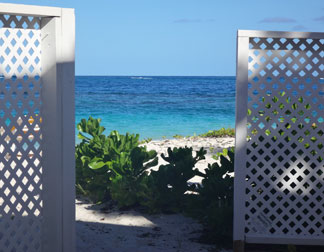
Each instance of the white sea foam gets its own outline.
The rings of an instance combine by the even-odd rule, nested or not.
[[[148,77],[131,77],[131,79],[152,79],[154,78]]]

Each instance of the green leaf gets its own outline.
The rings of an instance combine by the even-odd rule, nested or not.
[[[88,166],[90,166],[88,167],[94,170],[99,169],[105,166],[106,165],[105,162],[103,162],[101,158],[95,158],[91,160]]]
[[[81,160],[83,164],[84,165],[91,160],[90,159],[90,158],[86,156],[82,156],[81,159]]]
[[[84,140],[91,140],[89,138],[85,136],[81,133],[79,132],[77,136],[79,139]]]

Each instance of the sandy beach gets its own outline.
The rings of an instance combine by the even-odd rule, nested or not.
[[[199,237],[202,227],[197,221],[183,216],[179,214],[167,215],[162,214],[156,215],[149,215],[133,211],[107,210],[100,210],[101,206],[96,206],[80,201],[76,201],[76,208],[77,251],[84,252],[100,252],[98,251],[116,252],[178,252],[182,251],[187,252],[207,252],[212,250],[214,246],[197,243],[191,240]]]
[[[231,251],[229,250],[215,250],[215,246],[203,244],[194,241],[201,233],[202,227],[197,221],[179,214],[165,215],[166,214],[150,215],[144,214],[134,210],[128,211],[123,211],[113,208],[114,209],[106,208],[101,205],[93,205],[84,200],[76,200],[76,209],[77,251],[94,252],[100,251],[119,252],[183,252]],[[206,160],[203,160],[198,163],[196,168],[202,171],[208,166],[206,164],[216,162],[211,156],[224,148],[228,148],[234,145],[234,138],[227,137],[223,138],[210,138],[192,137],[190,138],[154,140],[146,144],[148,150],[156,150],[159,155],[167,152],[167,147],[193,147],[193,150],[198,150],[203,146],[207,151]],[[159,157],[159,165],[165,162]],[[199,182],[199,178],[194,178],[192,182]]]

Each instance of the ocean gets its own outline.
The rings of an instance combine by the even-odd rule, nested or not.
[[[154,139],[171,138],[175,135],[181,135],[185,136],[204,133],[209,130],[218,129],[224,127],[234,127],[235,123],[235,77],[160,77],[156,76],[150,77],[140,77],[124,76],[120,77],[108,76],[76,76],[76,124],[83,118],[87,118],[90,116],[97,118],[101,118],[101,123],[106,129],[105,133],[108,134],[113,130],[117,130],[123,134],[127,132],[140,134],[140,139],[150,138]]]

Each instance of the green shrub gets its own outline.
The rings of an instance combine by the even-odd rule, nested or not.
[[[228,150],[228,156],[220,155],[220,164],[216,162],[212,164],[208,164],[208,168],[205,169],[205,173],[199,173],[199,175],[203,177],[202,184],[198,186],[198,191],[202,198],[208,200],[212,198],[216,198],[220,206],[228,205],[229,199],[231,203],[233,195],[233,177],[228,174],[234,172],[234,152]]]
[[[143,197],[142,192],[146,186],[145,184],[147,175],[146,170],[153,166],[157,165],[158,161],[155,150],[148,152],[145,147],[138,147],[139,143],[139,135],[130,134],[122,135],[116,131],[112,131],[108,136],[103,135],[104,127],[100,127],[100,119],[93,119],[91,116],[87,121],[83,119],[77,126],[80,132],[78,136],[83,141],[76,146],[76,180],[77,192],[87,196],[96,203],[107,201],[110,197],[117,202],[120,207],[133,205],[138,201],[140,197]]]
[[[229,150],[230,152],[234,152],[234,147],[229,147],[231,148],[225,148],[221,151],[223,152],[218,152],[214,155],[212,157],[214,158],[212,159],[219,160],[220,156],[224,156],[227,157],[228,155]]]
[[[152,178],[151,184],[152,188],[152,196],[150,200],[147,204],[153,212],[161,211],[168,212],[175,212],[182,211],[185,205],[187,196],[185,193],[195,190],[195,185],[188,185],[188,181],[197,174],[197,170],[193,169],[198,161],[205,159],[206,152],[202,147],[196,154],[194,158],[192,154],[193,150],[194,149],[186,147],[184,148],[168,148],[168,157],[162,154],[161,157],[169,164],[161,165],[157,171],[152,171],[150,175]]]
[[[184,136],[176,134],[176,135],[173,136],[173,138],[177,139],[181,139],[186,138]]]
[[[228,129],[222,128],[218,130],[211,130],[203,134],[202,134],[198,136],[205,137],[234,137],[235,135],[235,129],[231,128],[226,128]]]
[[[105,128],[100,126],[100,119],[94,119],[90,116],[88,120],[82,119],[81,121],[77,126],[79,131],[78,138],[82,140],[76,147],[76,188],[77,194],[82,194],[87,196],[94,202],[99,202],[105,199],[109,198],[109,190],[107,182],[110,178],[111,173],[107,169],[95,170],[89,169],[89,163],[94,159],[105,155],[105,151],[107,148],[107,141],[106,136],[102,134]]]
[[[149,143],[154,139],[151,138],[147,138],[143,139],[141,142],[140,140],[140,144],[144,144]]]
[[[220,164],[216,162],[212,164],[208,164],[208,168],[205,169],[205,173],[199,173],[199,176],[203,176],[202,185],[199,185],[197,191],[199,194],[192,203],[191,208],[187,210],[193,217],[200,219],[208,231],[207,234],[207,239],[219,242],[226,242],[230,243],[232,239],[233,225],[233,201],[234,181],[234,177],[227,174],[234,172],[234,151],[229,150],[227,156],[219,155],[220,159]]]
[[[200,220],[206,228],[206,237],[208,241],[221,242],[231,242],[232,238],[233,212],[233,178],[228,173],[234,172],[234,148],[215,154],[219,161],[209,165],[203,173],[194,168],[198,161],[205,159],[206,151],[202,148],[193,156],[193,149],[188,147],[182,148],[168,148],[168,155],[160,155],[168,164],[161,165],[157,171],[152,171],[148,175],[148,169],[159,164],[156,151],[147,151],[146,147],[139,147],[139,135],[130,134],[122,135],[113,130],[108,136],[103,134],[105,128],[100,125],[100,120],[91,117],[87,120],[83,119],[77,126],[79,132],[78,137],[82,140],[76,147],[76,182],[77,192],[87,196],[96,203],[107,201],[111,198],[117,202],[119,207],[127,207],[137,205],[145,206],[151,212],[185,212]],[[197,186],[187,182],[197,175],[202,177],[202,184]]]
[[[152,167],[158,165],[158,159],[156,151],[147,151],[145,147],[136,147],[129,153],[121,153],[112,163],[111,168],[114,174],[111,178],[110,191],[111,189],[111,196],[113,200],[117,201],[119,207],[126,207],[134,205],[147,200],[149,194],[148,179],[149,181],[147,170]]]

